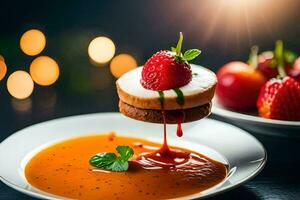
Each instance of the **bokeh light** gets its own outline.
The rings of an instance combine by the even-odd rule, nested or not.
[[[4,60],[2,56],[0,54],[0,81],[4,78],[7,72],[7,67]]]
[[[89,56],[94,62],[99,63],[105,63],[111,60],[115,53],[115,46],[112,40],[106,37],[97,37],[91,41],[88,48],[88,52]]]
[[[20,71],[16,71],[10,75],[7,81],[7,88],[10,94],[14,97],[18,99],[24,99],[30,96],[33,91],[34,87],[34,83],[31,77],[27,72],[19,70]]]
[[[46,38],[44,34],[39,30],[35,29],[31,29],[31,30],[26,31],[22,36],[20,40],[20,47],[24,53],[30,56],[33,56],[39,54],[45,48],[46,42]]]
[[[47,86],[52,84],[58,79],[59,75],[59,67],[56,61],[51,58],[47,56],[39,56],[33,60],[30,66],[30,74],[33,80],[38,84],[43,86]]]
[[[120,54],[113,58],[113,59],[110,64],[110,70],[113,75],[117,78],[121,76],[125,73],[137,67],[137,63],[136,59],[132,56],[128,54]]]

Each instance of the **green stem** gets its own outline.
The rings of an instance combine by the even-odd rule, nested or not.
[[[284,66],[283,48],[283,42],[281,40],[277,40],[279,41],[276,41],[275,52],[274,50],[275,58],[277,61],[277,66],[278,72],[280,77],[282,78],[286,76],[286,74]]]
[[[251,50],[248,61],[248,63],[252,69],[256,69],[258,64],[258,52],[259,50],[258,45],[257,47],[256,45],[252,47]]]
[[[183,39],[183,35],[181,31],[179,37],[179,38],[176,48],[176,55],[179,56],[181,55],[181,51]]]

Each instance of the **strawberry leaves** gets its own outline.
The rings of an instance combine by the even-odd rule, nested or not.
[[[114,153],[105,152],[103,153],[99,153],[91,157],[89,161],[90,165],[91,165],[97,168],[112,171],[118,172],[127,171],[129,166],[128,161],[134,154],[134,152],[132,148],[128,146],[117,146],[117,148],[116,149],[120,156],[118,156]]]
[[[195,59],[195,58],[201,54],[201,51],[197,49],[192,49],[185,51],[185,53],[183,55],[183,60],[188,61]]]
[[[182,32],[180,32],[179,39],[176,48],[175,47],[171,47],[171,51],[176,53],[176,61],[180,62],[189,61],[190,61],[194,59],[201,54],[201,51],[197,49],[190,49],[184,52],[184,54],[182,54],[181,49],[182,48],[183,36]]]

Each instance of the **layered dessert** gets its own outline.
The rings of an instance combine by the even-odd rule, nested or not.
[[[127,116],[138,120],[157,123],[164,123],[164,121],[171,124],[180,122],[191,122],[205,117],[210,113],[211,101],[214,95],[215,88],[217,81],[215,74],[208,69],[187,63],[200,54],[199,50],[193,49],[186,51],[183,55],[181,52],[181,44],[182,40],[179,40],[177,48],[172,51],[166,50],[157,52],[146,62],[144,66],[128,72],[118,79],[116,83],[118,94],[120,99],[119,104],[120,112]]]

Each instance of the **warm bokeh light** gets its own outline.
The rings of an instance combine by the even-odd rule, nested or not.
[[[110,64],[110,70],[113,75],[117,78],[121,76],[125,73],[137,67],[137,63],[136,59],[132,56],[128,54],[120,54],[113,58],[113,59]]]
[[[43,86],[47,86],[52,84],[58,79],[59,75],[59,67],[56,61],[51,58],[47,56],[39,56],[33,60],[30,66],[30,74],[33,80],[38,84]]]
[[[20,40],[20,47],[25,54],[32,56],[39,54],[45,47],[46,43],[46,38],[44,34],[39,30],[35,29],[31,29],[31,30],[26,31],[22,36]]]
[[[2,56],[0,54],[0,82],[5,76],[7,71],[7,67],[4,60]]]
[[[115,53],[115,46],[112,40],[106,37],[97,37],[90,42],[88,49],[88,53],[90,57],[94,62],[99,63],[105,63],[112,59]]]
[[[30,75],[27,72],[19,70],[20,71],[16,71],[10,75],[7,81],[7,88],[10,94],[14,97],[18,99],[24,99],[30,96],[33,91],[34,87],[34,85],[33,80],[32,80]]]

